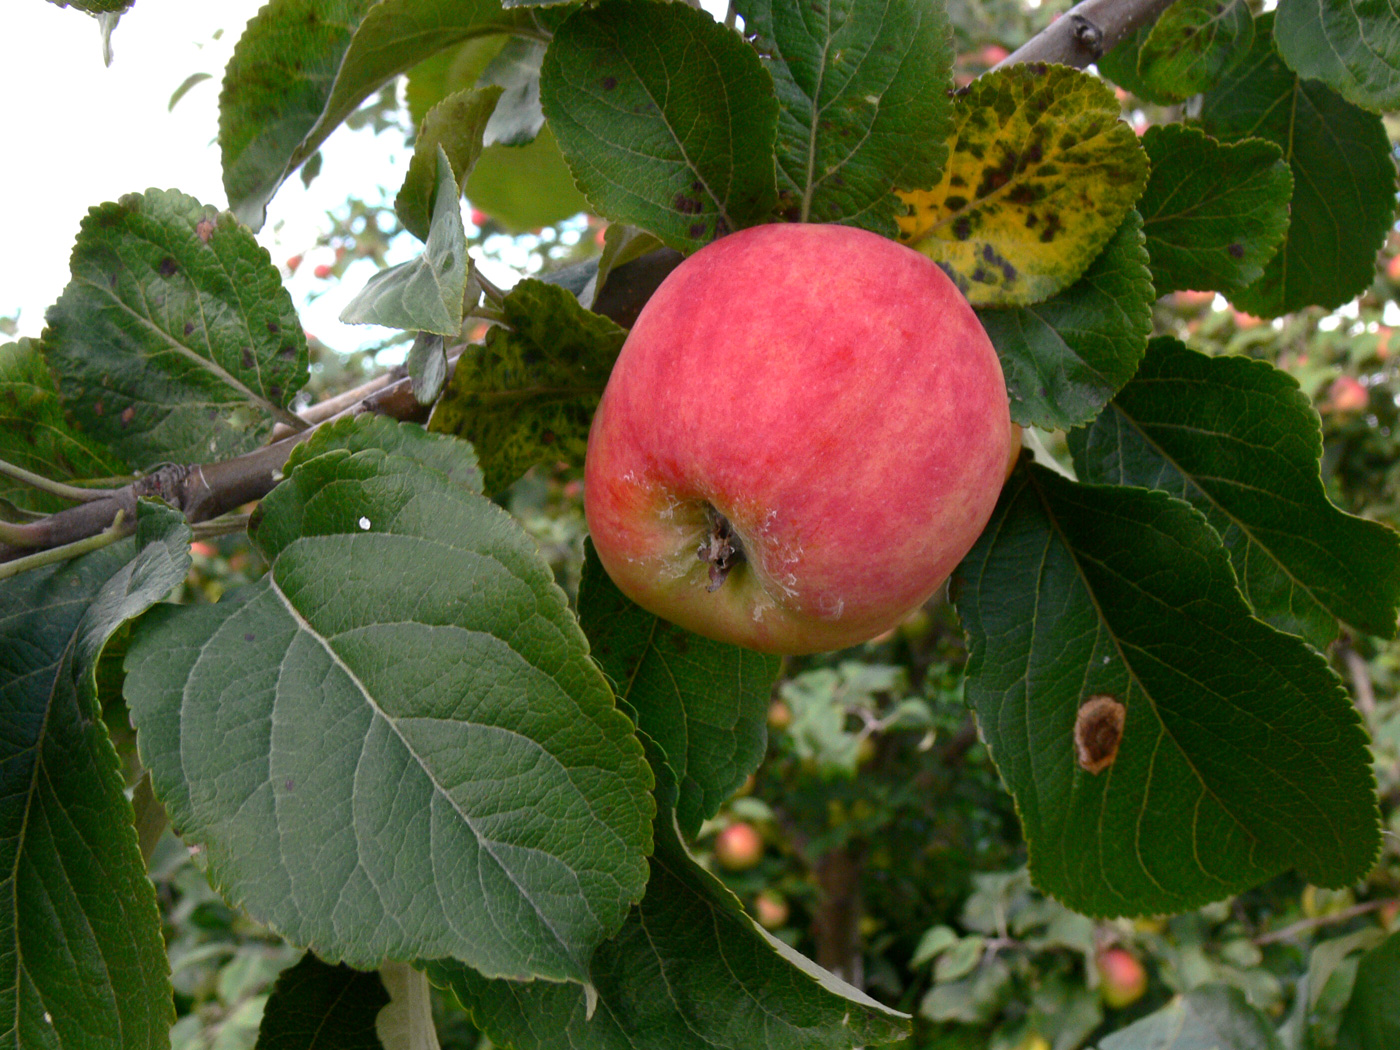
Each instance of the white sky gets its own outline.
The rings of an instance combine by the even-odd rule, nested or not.
[[[84,13],[39,0],[4,0],[0,5],[0,98],[6,112],[0,135],[0,195],[8,209],[0,225],[9,241],[0,255],[0,318],[20,314],[18,335],[39,335],[45,308],[57,299],[68,281],[68,258],[80,222],[90,206],[151,187],[174,188],[222,208],[226,206],[217,143],[217,99],[223,69],[242,30],[264,0],[138,0],[113,32],[113,65],[104,67],[98,23]],[[278,264],[309,249],[328,224],[325,213],[351,194],[374,200],[378,184],[395,193],[408,160],[407,152],[369,134],[341,130],[324,146],[325,164],[308,192],[294,175],[270,204],[268,222],[258,237]],[[372,263],[358,263],[343,282],[314,280],[314,264],[332,261],[312,253],[287,283],[307,328],[333,347],[350,349],[388,333],[386,329],[340,326],[335,316],[373,271]],[[191,73],[211,73],[167,112],[170,96]],[[311,291],[325,293],[313,302],[305,301]]]

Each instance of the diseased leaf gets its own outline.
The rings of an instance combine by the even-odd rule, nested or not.
[[[528,278],[515,286],[504,300],[505,325],[489,329],[484,346],[469,346],[459,358],[453,376],[429,423],[431,430],[471,439],[481,459],[487,492],[499,492],[537,462],[547,458],[581,463],[593,414],[627,332],[608,319],[585,310],[566,289]]]
[[[1273,34],[1283,61],[1303,78],[1320,80],[1356,105],[1377,112],[1400,109],[1400,20],[1394,5],[1384,0],[1279,0]]]
[[[1272,317],[1313,304],[1333,308],[1355,297],[1373,281],[1375,257],[1383,244],[1395,210],[1396,171],[1382,119],[1355,106],[1318,81],[1303,80],[1285,66],[1272,46],[1272,15],[1260,16],[1253,50],[1204,98],[1201,118],[1204,131],[1225,142],[1256,136],[1278,144],[1293,172],[1291,219],[1284,241],[1257,283],[1230,297],[1235,306],[1257,316]]]
[[[1041,304],[1021,307],[987,308],[978,311],[978,318],[998,351],[1006,380],[1013,421],[1022,426],[1036,426],[1049,430],[1080,426],[1094,418],[1113,395],[1133,375],[1144,352],[1152,325],[1151,306],[1154,296],[1143,245],[1142,220],[1131,210],[1117,233],[1077,282]]]
[[[1250,50],[1254,35],[1253,16],[1244,0],[1176,0],[1153,25],[1142,44],[1138,59],[1138,73],[1156,102],[1178,102],[1214,87],[1225,73]]]
[[[597,1008],[590,1010],[586,991],[570,985],[489,981],[458,963],[431,963],[428,973],[435,983],[448,985],[494,1043],[522,1050],[636,1050],[642,1046],[676,1050],[848,1050],[892,1042],[907,1034],[907,1018],[836,978],[762,930],[743,911],[734,895],[687,854],[669,817],[676,802],[675,781],[657,755],[659,813],[655,828],[656,848],[644,899],[633,909],[619,935],[599,946],[589,970]]]
[[[220,95],[219,144],[222,152],[223,184],[233,213],[255,232],[262,227],[268,202],[290,172],[315,153],[315,146],[298,152],[303,139],[322,113],[338,68],[355,29],[374,0],[272,0],[246,25],[225,71]]]
[[[1068,67],[1018,64],[985,74],[957,96],[951,153],[940,184],[931,191],[900,194],[909,208],[899,220],[900,239],[939,262],[974,306],[1026,305],[1044,300],[1078,280],[1120,225],[1147,182],[1147,160],[1131,128],[1119,119],[1119,102],[1104,82]]]
[[[1164,1007],[1105,1037],[1100,1041],[1099,1050],[1246,1050],[1283,1050],[1283,1046],[1267,1016],[1250,1004],[1240,989],[1220,984],[1199,986],[1175,997]]]
[[[1259,279],[1282,241],[1288,227],[1293,178],[1276,144],[1258,138],[1223,146],[1197,129],[1179,124],[1150,127],[1141,139],[1153,167],[1140,204],[1157,295],[1183,289],[1238,292]]]
[[[947,156],[952,107],[946,95],[952,60],[950,25],[942,5],[913,0],[828,0],[799,4],[770,0],[744,0],[736,5],[746,33],[772,76],[779,103],[777,150],[778,211],[792,221],[845,223],[893,237],[899,202],[892,191],[928,189],[937,180]]]
[[[418,428],[366,416],[323,428],[288,460],[288,476],[264,501],[252,535],[271,565],[265,577],[210,606],[183,606],[143,620],[128,653],[125,692],[153,786],[186,840],[203,845],[211,882],[250,915],[328,960],[375,967],[384,959],[456,957],[485,975],[584,981],[593,947],[618,929],[644,888],[653,806],[644,755],[587,650],[587,643],[533,541],[500,508],[439,469],[461,445]]]
[[[734,32],[687,4],[659,4],[646,0],[608,0],[577,12],[557,29],[541,70],[542,108],[578,185],[597,213],[643,228],[678,250],[693,250],[726,233],[767,220],[776,200],[773,153],[778,107],[770,79],[755,51]]]
[[[958,608],[970,640],[966,693],[1002,777],[1015,797],[1036,885],[1089,916],[1180,912],[1233,894],[1293,867],[1315,885],[1344,886],[1371,868],[1379,843],[1377,802],[1364,730],[1340,682],[1316,649],[1255,619],[1240,594],[1220,537],[1194,508],[1160,491],[1076,484],[1036,465],[1013,473],[989,525],[954,577]],[[1124,708],[1125,722],[1110,722],[1116,704]],[[1091,697],[1108,698],[1082,715]]]
[[[440,144],[436,151],[437,185],[431,225],[423,251],[417,258],[376,273],[341,312],[340,321],[352,324],[377,324],[409,331],[416,330],[456,337],[461,329],[470,260],[468,255],[458,189],[451,162]]]
[[[71,260],[72,280],[48,314],[42,350],[57,374],[64,405],[91,438],[104,443],[129,466],[140,470],[162,460],[201,462],[249,451],[264,441],[276,420],[303,427],[287,408],[307,377],[308,353],[300,322],[267,251],[232,217],[176,191],[151,190],[92,208],[83,221]]]
[[[166,1047],[174,1012],[160,919],[133,827],[133,809],[125,794],[119,759],[98,708],[95,671],[106,640],[125,623],[168,595],[186,576],[190,533],[181,515],[161,505],[141,503],[136,536],[66,562],[35,569],[0,582],[0,707],[5,713],[0,749],[0,1028],[9,1047],[92,1047],[138,1050]]]
[[[0,345],[0,459],[56,481],[117,476],[125,470],[123,464],[98,441],[76,429],[65,418],[56,381],[41,354],[36,340],[25,339]],[[0,477],[0,499],[24,510],[50,512],[72,505],[7,477]]]
[[[703,820],[712,816],[762,760],[766,742],[766,717],[773,684],[779,672],[780,658],[699,637],[650,614],[626,598],[606,574],[590,542],[587,547],[578,603],[580,622],[596,658],[640,730],[655,740],[680,785],[675,815],[682,835],[695,836]]]
[[[395,200],[395,212],[406,229],[422,240],[427,241],[438,190],[438,149],[444,150],[455,178],[454,202],[456,201],[482,150],[482,135],[501,94],[499,87],[454,93],[432,108],[420,126],[409,170]]]
[[[255,1050],[385,1050],[375,1030],[376,1015],[390,1002],[378,973],[358,971],[342,964],[331,966],[308,951],[298,963],[281,973],[273,987],[265,1007]]]
[[[1367,633],[1394,637],[1400,603],[1400,534],[1382,524],[1343,513],[1328,500],[1320,474],[1323,435],[1314,409],[1293,378],[1264,362],[1242,357],[1211,357],[1190,350],[1173,338],[1155,338],[1137,375],[1092,426],[1069,437],[1077,469],[1084,481],[1159,488],[1195,505],[1223,538],[1243,592],[1258,617],[1324,648],[1335,638],[1338,618]]]

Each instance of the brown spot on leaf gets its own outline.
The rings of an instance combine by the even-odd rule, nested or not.
[[[1236,242],[1231,244],[1227,247],[1227,251],[1230,256],[1235,259],[1242,259],[1245,254],[1245,247],[1240,243]]]
[[[251,370],[255,364],[255,359],[251,349],[252,348],[244,347],[241,353],[241,361],[243,368]]]
[[[167,256],[161,260],[158,266],[158,271],[162,277],[168,278],[174,275],[178,270],[177,262],[171,257]]]
[[[130,424],[134,418],[135,414],[134,406],[129,406],[123,410],[120,416],[120,419],[123,425]]]
[[[610,75],[604,77],[600,84],[605,91],[611,91],[617,86],[618,82],[616,77]]]
[[[184,335],[189,336],[194,332],[195,328],[194,323],[186,321],[183,327],[183,331]]]
[[[678,192],[673,199],[673,207],[680,213],[689,215],[698,214],[702,211],[703,206],[700,200],[686,196],[683,192]]]
[[[104,412],[104,405],[103,401],[99,400],[93,404],[93,413],[97,416],[102,416]]]
[[[967,198],[959,195],[947,197],[945,203],[947,208],[954,211],[961,210],[967,206],[968,202]]]
[[[1127,709],[1118,699],[1107,695],[1096,695],[1088,698],[1078,709],[1074,729],[1074,740],[1077,763],[1087,772],[1096,774],[1110,767],[1116,760],[1123,733]]]
[[[278,334],[280,331],[280,326],[274,322],[268,321],[266,324],[267,331],[271,334]]]
[[[972,225],[970,217],[964,215],[959,217],[954,223],[952,229],[955,237],[960,241],[968,239],[971,235],[972,229]]]
[[[196,232],[202,242],[207,244],[211,238],[215,228],[214,222],[208,219],[203,219],[196,225]]]

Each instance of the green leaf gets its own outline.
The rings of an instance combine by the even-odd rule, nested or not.
[[[288,461],[288,477],[263,502],[253,537],[271,565],[266,577],[210,606],[185,606],[143,621],[128,653],[125,691],[153,786],[185,839],[203,844],[211,881],[233,904],[326,959],[366,968],[390,959],[455,957],[489,975],[583,981],[594,945],[617,930],[644,887],[652,810],[651,777],[629,722],[620,714],[550,570],[531,541],[504,511],[439,469],[462,445],[407,425],[362,418],[322,429]]]
[[[456,963],[434,963],[429,966],[429,978],[450,988],[493,1042],[520,1050],[637,1050],[643,1046],[676,1050],[841,1050],[891,1042],[907,1034],[906,1018],[837,979],[761,929],[746,916],[734,895],[687,854],[669,817],[676,800],[675,785],[658,757],[665,781],[658,786],[657,846],[645,895],[617,936],[598,947],[589,969],[597,1007],[591,1010],[586,990],[568,985],[490,981]]]
[[[299,150],[306,133],[316,124],[328,98],[337,69],[358,23],[375,0],[271,0],[247,25],[226,68],[220,96],[219,143],[222,152],[223,184],[233,213],[254,231],[262,228],[267,202],[294,168],[315,153],[315,147]]]
[[[898,201],[892,191],[925,189],[935,183],[947,158],[947,136],[951,129],[951,107],[947,95],[952,58],[950,25],[942,5],[912,0],[827,0],[798,4],[759,0],[744,0],[736,5],[747,37],[758,51],[773,79],[779,102],[777,153],[779,211],[796,221],[846,223],[893,238]]]
[[[957,95],[950,157],[940,184],[928,192],[902,193],[908,212],[898,220],[902,240],[939,262],[974,306],[1025,305],[1045,300],[1079,278],[1117,230],[1141,192],[1147,177],[1147,160],[1132,129],[1119,119],[1120,106],[1111,89],[1099,79],[1069,67],[1017,64],[984,75]]]
[[[379,1015],[376,1021],[376,1029],[385,1050],[439,1050],[430,985],[424,973],[406,963],[387,960],[379,969],[380,976],[391,997],[391,1002]]]
[[[767,220],[776,200],[773,153],[778,107],[770,79],[755,51],[734,32],[686,4],[660,4],[645,0],[605,0],[598,6],[578,11],[559,27],[545,57],[541,75],[542,108],[578,185],[597,213],[643,228],[678,250],[693,250],[726,233]]]
[[[523,146],[490,146],[483,151],[467,183],[466,193],[470,203],[509,231],[518,233],[534,230],[588,210],[589,204],[580,191],[547,123],[532,142]]]
[[[1212,357],[1190,350],[1173,338],[1154,339],[1136,376],[1091,427],[1068,436],[1078,472],[1085,481],[1159,488],[1195,505],[1222,537],[1244,595],[1258,617],[1324,648],[1336,637],[1338,618],[1367,633],[1395,637],[1400,599],[1400,535],[1385,525],[1343,513],[1328,500],[1320,474],[1322,435],[1318,417],[1294,378],[1264,362],[1242,357]]]
[[[1289,204],[1293,187],[1292,175],[1277,144],[1259,139],[1245,139],[1232,145],[1222,145],[1195,128],[1179,125],[1151,126],[1141,139],[1152,166],[1149,181],[1138,206],[1144,221],[1153,280],[1158,295],[1182,289],[1239,292],[1262,277],[1265,263],[1277,252],[1289,224]]]
[[[644,231],[617,222],[606,227],[602,250],[599,257],[591,297],[585,294],[582,300],[591,306],[596,302],[597,296],[602,290],[613,270],[663,246],[659,239]]]
[[[6,730],[0,742],[0,980],[0,1028],[9,1047],[115,1048],[141,1050],[166,1046],[174,1013],[159,914],[138,844],[118,758],[98,709],[95,670],[105,642],[121,625],[162,599],[185,578],[190,534],[181,514],[144,501],[138,509],[137,536],[66,562],[21,574],[0,583],[0,705]]]
[[[579,619],[595,657],[640,730],[656,742],[679,783],[677,819],[681,834],[694,837],[704,819],[712,817],[762,760],[766,743],[766,713],[781,659],[697,636],[650,614],[626,598],[605,573],[590,542],[587,547],[578,601]]]
[[[1384,242],[1395,210],[1396,172],[1382,118],[1358,108],[1318,81],[1303,80],[1285,66],[1273,48],[1271,16],[1261,15],[1253,49],[1203,101],[1202,126],[1206,132],[1225,142],[1256,136],[1278,144],[1293,173],[1290,224],[1280,250],[1270,260],[1261,279],[1230,299],[1238,308],[1262,317],[1272,317],[1313,304],[1334,309],[1366,289],[1374,277],[1376,256]]]
[[[1099,1050],[1284,1050],[1266,1015],[1249,1003],[1240,989],[1219,984],[1199,986],[1174,998],[1167,1006],[1100,1040]]]
[[[1383,0],[1279,0],[1274,30],[1275,40],[1283,61],[1303,78],[1320,80],[1358,106],[1378,112],[1400,108],[1400,19],[1393,5]]]
[[[515,285],[502,304],[506,324],[489,329],[484,346],[468,346],[459,358],[448,388],[434,410],[429,426],[431,430],[471,439],[481,457],[487,492],[499,492],[533,465],[547,458],[582,463],[591,419],[627,332],[608,319],[585,310],[566,289],[528,278]]]
[[[62,8],[70,7],[92,15],[123,12],[131,7],[134,0],[48,0]]]
[[[1158,19],[1142,43],[1138,58],[1138,72],[1157,103],[1179,102],[1214,87],[1229,69],[1249,51],[1254,39],[1253,19],[1248,5],[1242,0],[1176,0]]]
[[[546,48],[545,42],[533,39],[514,38],[507,41],[481,73],[480,85],[498,86],[501,90],[501,98],[486,129],[484,141],[488,145],[523,146],[534,140],[545,122],[540,97],[540,72]]]
[[[971,640],[966,692],[1004,781],[1015,797],[1037,886],[1090,916],[1181,912],[1243,890],[1291,867],[1316,885],[1343,886],[1367,872],[1378,850],[1377,804],[1364,730],[1337,677],[1312,647],[1251,617],[1218,536],[1198,511],[1160,491],[1072,483],[1038,466],[1014,473],[987,528],[956,574],[959,612]],[[1082,715],[1087,757],[1109,762],[1078,761],[1075,730],[1082,704],[1095,695],[1114,699],[1127,709],[1119,740],[1099,701]]]
[[[444,338],[440,335],[419,331],[409,351],[405,364],[410,377],[414,395],[420,405],[429,406],[438,398],[446,382],[448,367]]]
[[[1339,1050],[1386,1050],[1400,1045],[1400,933],[1392,933],[1382,944],[1368,952],[1360,960],[1351,998],[1343,1012],[1337,1045]]]
[[[375,1020],[380,1010],[390,1001],[377,973],[358,971],[342,964],[330,965],[308,952],[297,964],[280,974],[266,1003],[255,1050],[384,1050],[376,1033]]]
[[[300,322],[267,251],[232,217],[176,191],[151,190],[93,208],[83,220],[71,260],[72,280],[48,314],[42,345],[50,366],[58,373],[62,398],[82,428],[132,467],[142,469],[162,460],[200,462],[250,451],[265,440],[277,420],[304,427],[287,408],[307,377],[308,353]]]
[[[1153,24],[1149,23],[1138,27],[1122,39],[1096,61],[1095,65],[1103,76],[1144,101],[1160,105],[1171,105],[1168,99],[1158,97],[1152,87],[1139,73],[1139,60],[1142,46],[1153,28]]]
[[[416,330],[456,337],[461,329],[468,272],[470,266],[458,190],[452,166],[441,144],[436,149],[437,184],[431,225],[423,252],[417,258],[376,273],[341,312],[340,321],[352,324],[377,324],[405,330]]]
[[[409,116],[414,126],[421,125],[429,110],[454,92],[476,88],[481,74],[510,38],[498,35],[468,39],[456,45],[445,48],[417,63],[407,75],[405,95]]]
[[[275,0],[252,21],[240,40],[226,73],[221,101],[220,142],[224,150],[225,185],[233,211],[254,230],[262,227],[267,203],[287,176],[316,153],[323,142],[359,105],[385,83],[436,52],[470,38],[508,32],[527,21],[529,12],[507,12],[494,0]]]
[[[0,345],[0,459],[56,481],[109,477],[122,473],[123,465],[101,444],[72,426],[65,418],[56,381],[39,352],[39,345],[35,340],[23,339]],[[25,510],[50,512],[72,505],[5,477],[0,477],[0,497]]]
[[[438,150],[444,150],[455,178],[452,199],[456,201],[482,150],[482,135],[501,95],[501,88],[485,88],[454,93],[433,107],[421,123],[408,173],[395,200],[395,212],[405,228],[421,240],[427,241],[439,187]]]
[[[977,315],[997,350],[1005,374],[1013,421],[1023,426],[1038,426],[1047,430],[1078,426],[1094,418],[1111,397],[1132,376],[1144,352],[1151,327],[1151,306],[1154,295],[1143,244],[1142,219],[1131,210],[1117,233],[1077,282],[1043,303],[1024,307],[984,308]]]

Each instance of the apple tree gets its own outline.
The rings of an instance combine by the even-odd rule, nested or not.
[[[161,1047],[173,1019],[170,975],[146,860],[167,821],[227,901],[305,952],[267,1002],[259,1046],[433,1046],[428,988],[445,989],[495,1045],[517,1047],[858,1047],[904,1040],[909,1019],[768,935],[690,851],[697,832],[760,763],[778,658],[692,635],[629,603],[590,552],[571,595],[499,497],[538,464],[581,464],[593,412],[637,311],[678,261],[726,234],[768,222],[845,223],[903,243],[942,266],[994,343],[1027,448],[950,590],[967,639],[966,697],[1020,818],[1035,886],[1086,916],[1158,915],[1193,909],[1292,870],[1321,888],[1364,877],[1382,848],[1377,796],[1363,725],[1326,655],[1340,632],[1394,638],[1400,601],[1400,536],[1332,505],[1320,479],[1321,426],[1294,379],[1262,360],[1208,354],[1153,330],[1153,301],[1174,290],[1212,291],[1262,319],[1350,303],[1369,285],[1395,212],[1396,168],[1382,113],[1400,109],[1400,30],[1391,11],[1334,0],[1283,0],[1267,14],[1240,0],[1085,0],[972,83],[953,88],[953,26],[940,0],[735,0],[722,19],[683,2],[511,3],[488,0],[272,0],[246,27],[222,81],[220,128],[227,210],[159,188],[93,206],[72,249],[72,279],[36,335],[0,346],[0,881],[0,1037],[5,1047]],[[411,334],[406,372],[311,402],[306,338],[281,274],[255,236],[277,191],[362,104],[404,75],[418,134],[394,211],[422,251],[368,281],[344,316]],[[459,204],[464,193],[528,228],[584,209],[608,223],[598,256],[501,291],[474,264]],[[171,601],[189,571],[191,542],[246,529],[268,571],[209,604]],[[1236,995],[1177,1002],[1158,1027],[1225,1016],[1272,1035]],[[1173,119],[1135,135],[1113,85],[1166,109]],[[137,734],[134,756],[116,745],[100,714],[126,706]],[[1400,971],[1393,945],[1362,968],[1378,988]],[[1382,1032],[1385,996],[1368,991],[1357,1032]],[[122,3],[71,1],[109,20]]]

